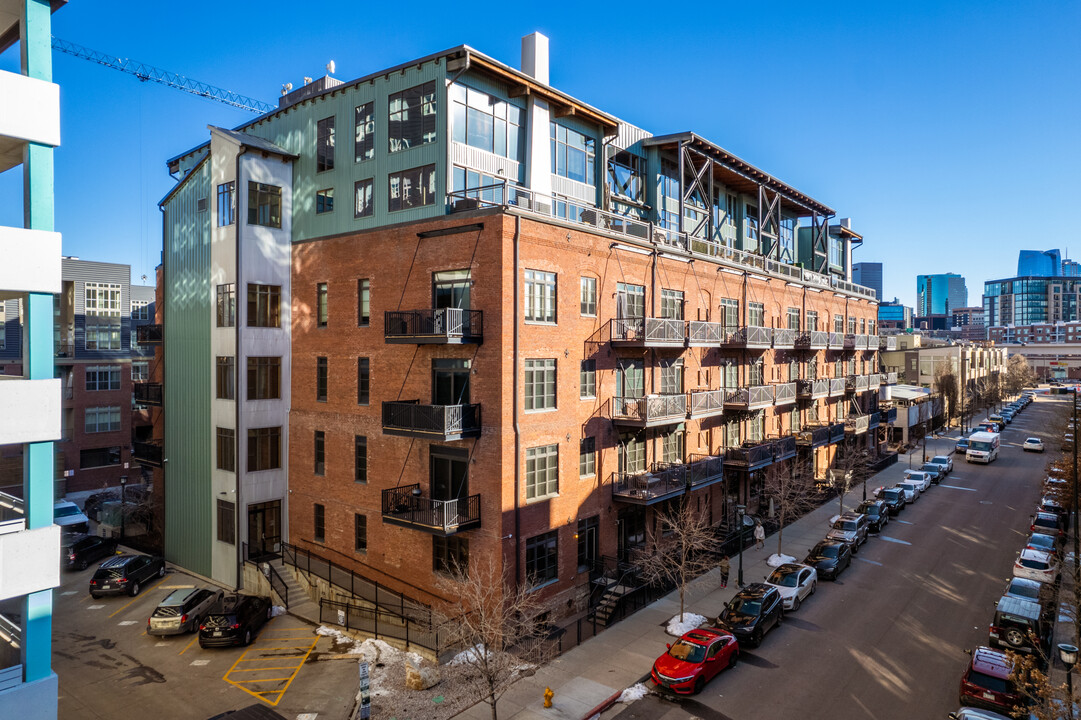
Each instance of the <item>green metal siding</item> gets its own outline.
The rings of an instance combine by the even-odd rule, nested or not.
[[[299,156],[293,166],[294,188],[292,241],[296,242],[324,236],[365,230],[384,225],[425,219],[445,214],[447,138],[447,100],[445,66],[442,58],[373,79],[356,87],[350,86],[297,105],[282,114],[239,129],[249,134],[266,139]],[[389,153],[388,130],[389,95],[429,81],[436,81],[437,137],[436,142],[394,153]],[[388,174],[430,164],[436,164],[436,201],[433,205],[388,213]],[[354,161],[355,107],[374,101],[375,135],[375,155],[371,160]],[[316,172],[316,130],[318,120],[335,115],[335,165],[331,171]],[[374,214],[368,217],[354,218],[354,182],[373,179]],[[315,192],[334,188],[335,208],[331,213],[315,214]]]
[[[165,456],[165,555],[167,560],[205,576],[211,576],[212,518],[213,499],[210,479],[212,436],[210,409],[212,363],[210,337],[213,314],[210,254],[210,212],[197,210],[198,199],[211,203],[210,162],[204,162],[189,175],[164,206],[164,249],[163,266],[166,313],[164,319],[164,342],[169,354],[165,369],[164,396]]]

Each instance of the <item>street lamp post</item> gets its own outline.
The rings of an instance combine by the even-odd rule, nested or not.
[[[746,505],[738,504],[736,508],[739,526],[739,531],[740,549],[737,581],[741,589],[744,585],[743,562],[743,556],[745,544],[745,517]]]
[[[1074,720],[1074,702],[1072,686],[1072,669],[1077,661],[1079,651],[1077,647],[1069,644],[1062,643],[1058,645],[1059,657],[1065,667],[1067,675],[1067,691],[1068,695],[1067,702],[1069,720]]]
[[[125,536],[125,488],[128,478],[125,474],[119,478],[121,489],[121,518],[120,540],[124,542]]]

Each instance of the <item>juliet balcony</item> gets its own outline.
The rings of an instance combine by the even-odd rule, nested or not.
[[[483,318],[482,311],[454,308],[441,308],[401,311],[388,311],[384,313],[385,342],[393,344],[482,344],[483,336],[482,332]]]
[[[747,411],[764,408],[774,404],[774,385],[761,385],[734,389],[725,398],[725,406],[734,409]]]
[[[137,382],[133,384],[133,396],[136,404],[154,406],[162,406],[163,402],[163,387],[162,383],[150,382]]]
[[[419,483],[406,486],[384,489],[382,493],[382,516],[384,523],[417,529],[444,537],[480,527],[480,494],[475,494],[464,498],[441,500],[423,497]]]
[[[618,318],[610,320],[611,344],[618,347],[677,348],[684,347],[687,343],[687,323],[682,320],[666,318],[639,318]]]
[[[723,345],[729,348],[758,349],[763,350],[772,347],[772,329],[767,327],[747,326],[741,328],[737,328],[729,332],[724,340]]]
[[[611,403],[611,419],[615,424],[639,428],[654,427],[680,423],[687,418],[687,394],[667,394],[649,395],[642,397],[613,397]]]
[[[813,380],[803,379],[796,381],[796,388],[797,398],[801,400],[807,400],[823,398],[829,395],[829,378],[818,378]]]
[[[823,331],[808,331],[801,334],[796,338],[795,345],[795,349],[808,350],[820,350],[828,348],[829,334]]]
[[[132,444],[133,450],[132,457],[135,461],[147,466],[154,467],[163,467],[163,458],[164,448],[160,441],[141,442],[137,441]]]
[[[478,437],[481,432],[481,410],[479,404],[443,405],[423,405],[416,401],[385,401],[382,405],[382,421],[384,434],[449,441],[470,437]]]

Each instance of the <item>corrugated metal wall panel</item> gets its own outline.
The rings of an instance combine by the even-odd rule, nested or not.
[[[210,269],[210,213],[197,210],[197,200],[210,197],[210,165],[205,162],[185,180],[185,186],[176,192],[165,207],[163,278],[165,303],[164,340],[170,358],[165,365],[164,402],[169,411],[164,414],[165,436],[165,555],[168,560],[203,575],[211,575],[212,513],[215,499],[211,497],[210,473],[213,438],[209,420],[212,372],[210,341],[213,308]]]

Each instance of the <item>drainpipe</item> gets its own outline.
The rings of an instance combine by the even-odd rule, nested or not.
[[[519,320],[519,308],[520,300],[519,279],[521,217],[515,213],[515,230],[513,240],[513,263],[514,267],[513,282],[513,367],[512,398],[514,438],[514,533],[515,575],[514,584],[516,592],[520,586],[521,570],[520,547],[520,504],[521,460],[521,437],[519,411],[519,357],[520,353]]]
[[[241,157],[246,151],[246,147],[242,145],[239,149],[235,160],[234,190],[235,258],[236,273],[234,298],[235,304],[234,313],[235,317],[234,328],[235,333],[234,392],[235,418],[234,449],[235,501],[235,533],[237,565],[236,570],[236,591],[243,589],[243,575],[244,563],[243,550],[244,544],[241,540],[242,483],[241,476],[241,455],[239,449],[242,435],[241,426],[241,401],[239,393],[239,382],[240,370],[243,366],[240,315],[241,271],[242,254],[241,249],[241,229],[243,225],[240,210],[239,198],[241,193],[240,166]],[[250,545],[251,538],[247,538]]]

